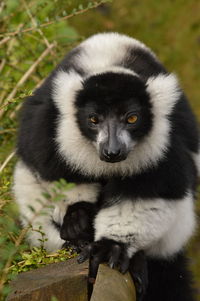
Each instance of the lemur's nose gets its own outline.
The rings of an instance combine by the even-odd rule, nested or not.
[[[118,161],[119,158],[121,153],[120,149],[118,148],[110,150],[106,148],[104,148],[103,153],[104,156],[106,160],[111,162],[116,161]]]

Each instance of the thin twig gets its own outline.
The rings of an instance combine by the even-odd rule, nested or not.
[[[3,38],[0,42],[0,46],[9,41],[11,38],[10,36]]]
[[[21,73],[24,73],[24,70],[15,65],[14,65],[11,63],[7,62],[7,66],[8,66]],[[30,76],[35,82],[37,85],[41,80],[41,78],[35,74],[31,74],[31,76]]]
[[[14,150],[6,159],[0,167],[0,174],[2,172],[5,167],[6,167],[9,162],[14,156],[16,152]]]
[[[47,56],[49,52],[50,52],[52,48],[56,46],[56,44],[55,42],[49,45],[51,46],[47,48],[34,63],[26,72],[21,78],[18,83],[17,83],[15,87],[8,96],[7,100],[8,99],[9,100],[15,96],[18,88],[23,84],[34,71],[38,64],[43,60],[45,56]]]
[[[33,27],[27,28],[23,30],[19,30],[12,32],[7,32],[0,34],[0,37],[8,37],[6,36],[12,37],[17,35],[20,34],[32,31],[37,30],[37,28],[42,28],[53,24],[59,21],[59,22],[62,21],[66,20],[80,14],[82,14],[90,10],[98,7],[104,3],[108,1],[105,0],[103,0],[97,3],[95,3],[90,7],[88,7],[86,8],[75,12],[61,18],[57,21],[54,20],[50,21],[47,22],[40,25],[36,28],[37,27]]]
[[[5,2],[2,1],[0,4],[0,14],[2,12],[5,5]]]
[[[7,58],[11,52],[12,49],[15,43],[14,44],[15,39],[12,39],[11,42],[9,38],[6,42],[10,41],[8,45],[6,53],[6,57],[4,57],[0,65],[0,71],[1,73],[4,67],[7,62]],[[23,26],[25,24],[20,23],[18,27],[17,26],[17,30],[20,30]],[[1,41],[0,43],[1,45]]]
[[[15,128],[12,128],[8,129],[0,130],[0,135],[12,132],[16,132],[16,129]]]
[[[3,58],[0,64],[0,74],[3,69],[5,65],[6,61],[6,60],[7,59]]]
[[[40,56],[34,63],[25,73],[18,82],[15,86],[13,90],[10,93],[7,98],[7,102],[3,104],[0,108],[1,111],[4,107],[5,107],[10,103],[12,103],[12,99],[16,94],[19,87],[24,84],[24,83],[28,78],[34,71],[35,69],[38,65],[48,54],[51,50],[52,48],[56,46],[56,45],[55,41],[54,43],[50,44],[50,47],[45,49],[43,53]],[[0,111],[0,116],[2,115]]]
[[[5,283],[9,268],[11,264],[13,259],[13,255],[10,255],[5,265],[1,276],[0,283],[0,293],[1,293],[4,283]],[[20,234],[18,238],[15,243],[16,250],[15,253],[17,252],[18,248],[23,240],[25,236],[29,229],[29,227],[25,227],[27,228],[22,229]]]
[[[50,46],[50,44],[48,40],[45,36],[41,29],[37,27],[37,23],[30,10],[25,0],[22,0],[22,2],[30,19],[33,25],[36,29],[37,31],[43,39],[45,44],[47,47],[48,49]],[[55,55],[55,54],[52,50],[51,53],[54,57]]]
[[[2,103],[4,98],[5,98],[7,92],[5,88],[0,95],[0,104]],[[11,70],[8,70],[7,74],[6,72],[6,76],[9,75],[9,74]],[[1,108],[2,108],[0,105],[0,115],[1,117]]]

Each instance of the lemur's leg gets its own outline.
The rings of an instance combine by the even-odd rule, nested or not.
[[[160,259],[158,258],[148,258],[148,272],[150,276],[148,280],[148,287],[145,295],[143,301],[179,301],[195,301],[192,287],[192,276],[189,271],[187,261],[183,253],[178,253],[180,254],[176,254],[172,257]]]
[[[64,223],[67,229],[66,219],[65,216],[68,208],[73,207],[73,204],[84,201],[84,200],[89,204],[95,203],[96,201],[99,190],[99,184],[80,184],[69,190],[64,193],[66,196],[65,200],[54,203],[49,202],[42,194],[45,192],[51,193],[53,184],[42,180],[38,177],[22,162],[18,162],[14,175],[14,186],[13,188],[16,200],[19,206],[22,223],[24,227],[31,225],[36,230],[41,226],[47,240],[44,245],[48,251],[54,251],[62,247],[66,240],[60,237],[60,229]],[[42,243],[38,240],[41,239],[41,234],[36,231],[29,230],[28,239],[32,246],[38,246]],[[45,214],[41,214],[41,210],[44,211]]]

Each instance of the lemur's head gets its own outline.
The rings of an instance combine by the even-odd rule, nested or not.
[[[83,82],[83,87],[77,94],[75,105],[78,109],[76,113],[76,119],[81,132],[86,138],[92,141],[97,150],[100,159],[107,162],[115,163],[126,159],[130,151],[134,149],[135,146],[141,138],[148,134],[152,126],[152,112],[149,94],[147,93],[145,83],[140,80],[139,77],[128,73],[119,73],[105,72],[107,73],[98,74],[90,77]]]
[[[121,67],[115,67],[108,70],[85,76],[80,75],[74,71],[59,71],[54,80],[53,95],[53,99],[59,111],[59,115],[57,120],[56,139],[58,147],[58,151],[69,165],[83,173],[95,177],[112,174],[129,175],[146,168],[150,165],[155,164],[164,156],[170,140],[170,115],[180,95],[180,90],[176,78],[173,74],[160,74],[156,76],[149,77],[145,82],[135,73],[128,69]]]

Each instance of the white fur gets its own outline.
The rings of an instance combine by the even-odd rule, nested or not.
[[[85,201],[95,203],[100,189],[99,184],[80,184],[67,191],[63,192],[64,196],[64,200],[56,203],[47,200],[43,195],[44,191],[49,194],[53,193],[54,184],[42,180],[31,172],[23,162],[18,162],[18,163],[15,169],[14,178],[14,186],[13,188],[16,200],[19,206],[21,216],[21,220],[24,227],[31,225],[35,230],[42,226],[42,230],[48,240],[45,242],[45,246],[48,251],[54,251],[62,247],[64,240],[61,239],[59,232],[52,223],[52,220],[61,225],[68,206],[80,201]],[[36,231],[29,231],[28,238],[32,246],[36,246],[40,245],[41,235]]]
[[[141,48],[146,50],[154,56],[153,52],[141,42],[127,36],[116,33],[104,33],[102,34],[98,34],[91,37],[85,41],[80,45],[83,51],[77,59],[77,64],[83,68],[87,73],[92,74],[102,72],[108,69],[112,66],[123,65],[124,56],[127,54],[127,50],[129,47],[136,48]]]
[[[181,250],[183,246],[184,246],[195,231],[196,220],[194,208],[194,203],[192,199],[192,194],[188,193],[188,195],[182,200],[177,201],[174,203],[175,207],[176,216],[173,223],[170,226],[170,227],[160,240],[155,243],[149,248],[147,250],[147,254],[154,257],[166,257],[172,255]]]
[[[67,73],[61,70],[60,70],[57,75],[54,79],[53,83],[54,87],[53,92],[53,97],[56,104],[59,109],[60,113],[64,116],[62,117],[66,119],[71,119],[71,117],[75,118],[74,117],[75,110],[73,104],[72,106],[72,102],[73,100],[74,102],[77,91],[81,90],[82,86],[83,78],[78,74],[75,71],[71,71]]]
[[[42,225],[42,230],[48,240],[45,244],[45,248],[50,252],[61,248],[64,242],[60,237],[58,232],[52,224],[51,217],[52,211],[53,209],[47,207],[47,205],[53,205],[50,202],[48,203],[43,196],[43,192],[49,192],[49,183],[43,181],[39,182],[38,180],[26,166],[20,161],[15,168],[14,181],[14,187],[13,187],[16,200],[19,206],[21,217],[21,221],[24,227],[31,225],[36,231]],[[42,238],[38,232],[30,230],[28,234],[28,239],[31,246],[38,246],[42,243],[38,240]],[[41,215],[41,210],[45,211],[46,215]],[[31,206],[35,211],[31,210],[29,206]]]
[[[148,199],[127,200],[108,208],[101,210],[96,217],[94,225],[95,227],[95,240],[98,240],[104,237],[128,244],[129,257],[139,250],[146,250],[147,254],[151,256],[162,257],[166,257],[172,255],[180,250],[192,234],[195,226],[195,221],[192,194],[188,193],[184,199],[174,201],[172,200],[168,201],[161,199],[156,199],[152,200]]]
[[[134,146],[133,150],[129,154],[127,159],[121,162],[115,163],[108,163],[100,160],[95,145],[83,136],[78,128],[75,116],[77,110],[74,104],[76,92],[81,89],[83,79],[78,75],[72,72],[68,73],[60,71],[54,81],[54,85],[55,89],[53,95],[54,100],[61,114],[61,118],[59,119],[56,140],[58,144],[58,149],[64,159],[73,169],[78,170],[84,174],[96,177],[103,175],[112,175],[118,173],[122,175],[129,175],[137,173],[151,165],[156,165],[159,159],[163,157],[168,146],[170,130],[170,124],[168,117],[180,95],[179,88],[176,77],[172,74],[168,75],[160,75],[149,79],[147,83],[147,89],[150,94],[154,119],[152,130],[141,142]]]

